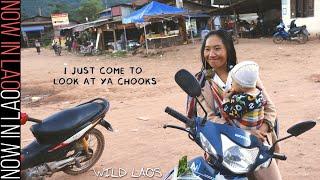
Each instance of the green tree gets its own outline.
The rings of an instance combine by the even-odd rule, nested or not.
[[[74,19],[74,11],[70,6],[69,4],[63,3],[59,3],[55,4],[51,3],[52,4],[49,4],[51,10],[51,14],[55,14],[68,13],[68,16],[69,20],[72,19]]]
[[[26,19],[30,17],[26,11],[21,11],[21,20],[22,20]]]
[[[79,8],[74,11],[74,16],[76,21],[77,20],[81,22],[86,22],[86,16],[88,19],[88,21],[93,21],[95,20],[100,16],[96,14],[106,8],[102,6],[102,0],[82,0],[80,3],[80,4]]]

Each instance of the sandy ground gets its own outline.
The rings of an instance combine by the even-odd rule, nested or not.
[[[104,134],[106,142],[106,147],[101,158],[91,170],[79,176],[70,176],[63,173],[56,173],[50,179],[102,179],[107,177],[97,178],[93,170],[101,171],[105,168],[113,168],[116,175],[119,168],[125,169],[129,174],[121,179],[133,179],[132,174],[139,176],[140,170],[148,168],[159,168],[164,177],[170,169],[177,165],[179,158],[186,154],[190,159],[203,154],[201,148],[187,138],[186,133],[172,129],[163,129],[162,126],[167,123],[179,125],[183,125],[164,112],[165,106],[170,106],[181,112],[185,112],[186,94],[174,83],[174,75],[179,69],[183,68],[195,73],[201,69],[200,56],[200,42],[198,41],[193,44],[179,46],[163,49],[163,53],[148,57],[139,55],[122,58],[112,58],[108,56],[89,56],[82,57],[63,51],[61,56],[56,56],[52,50],[43,49],[40,55],[36,54],[35,49],[22,49],[22,111],[27,113],[32,117],[41,119],[67,108],[98,97],[106,98],[112,105],[106,117],[116,131],[110,132],[102,128],[98,127]],[[238,61],[255,60],[260,66],[262,80],[277,109],[280,122],[280,135],[284,136],[288,128],[298,122],[311,119],[319,122],[315,128],[299,137],[289,139],[282,143],[282,150],[288,157],[287,161],[280,162],[280,169],[284,180],[317,179],[320,175],[319,167],[320,157],[320,141],[316,138],[320,137],[319,119],[320,87],[320,40],[314,40],[302,45],[295,43],[274,44],[271,39],[240,39],[240,43],[236,46]],[[118,85],[117,78],[155,78],[156,85]],[[29,121],[22,129],[22,147],[31,142],[34,138],[28,128],[33,124]],[[62,77],[79,78],[79,85],[54,85],[54,80]],[[74,67],[95,67],[93,74],[72,75],[70,70]],[[124,68],[124,74],[99,74],[100,67]],[[84,78],[97,78],[94,85],[83,85]],[[139,74],[131,74],[130,67],[141,67],[143,71]],[[113,84],[101,84],[100,78],[111,78]],[[44,97],[36,102],[30,101],[30,97]],[[66,66],[68,74],[63,74]],[[141,177],[137,179],[153,179]]]

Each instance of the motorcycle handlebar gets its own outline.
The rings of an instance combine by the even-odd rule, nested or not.
[[[187,117],[180,113],[169,107],[166,107],[165,112],[174,117],[182,122],[186,124],[190,124],[189,123],[191,120]]]
[[[273,158],[281,160],[286,160],[287,158],[287,156],[283,154],[275,153],[273,154]]]
[[[29,117],[28,116],[27,121],[29,121],[37,123],[41,123],[42,121],[41,120]]]

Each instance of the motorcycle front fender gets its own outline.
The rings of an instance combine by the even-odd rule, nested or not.
[[[243,176],[230,174],[231,175],[224,175],[220,174],[220,172],[212,168],[203,158],[204,157],[199,156],[199,157],[192,159],[189,163],[190,168],[191,168],[195,175],[199,176],[201,179],[205,180],[209,180],[222,178],[230,180],[248,180],[247,177]],[[174,174],[174,169],[173,169],[165,176],[164,180],[166,180]]]
[[[275,37],[280,34],[281,36],[280,32],[276,32],[273,36]]]

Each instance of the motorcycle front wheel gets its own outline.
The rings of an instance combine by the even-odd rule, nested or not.
[[[298,40],[297,39],[298,43],[303,44],[305,44],[308,40],[308,36],[303,33],[301,33],[301,32],[297,34]]]
[[[273,42],[277,44],[279,44],[285,39],[279,34],[273,37]]]
[[[94,128],[87,134],[85,138],[86,139],[88,146],[90,154],[91,153],[89,157],[84,158],[82,158],[86,156],[82,145],[80,141],[78,145],[74,150],[73,154],[76,154],[82,151],[83,151],[77,159],[81,158],[80,163],[79,165],[74,164],[63,169],[63,172],[70,175],[76,175],[81,174],[89,170],[100,158],[103,152],[105,144],[104,137],[102,133],[97,129]]]
[[[62,48],[60,47],[58,47],[57,50],[57,55],[60,56],[61,56],[61,52]]]

